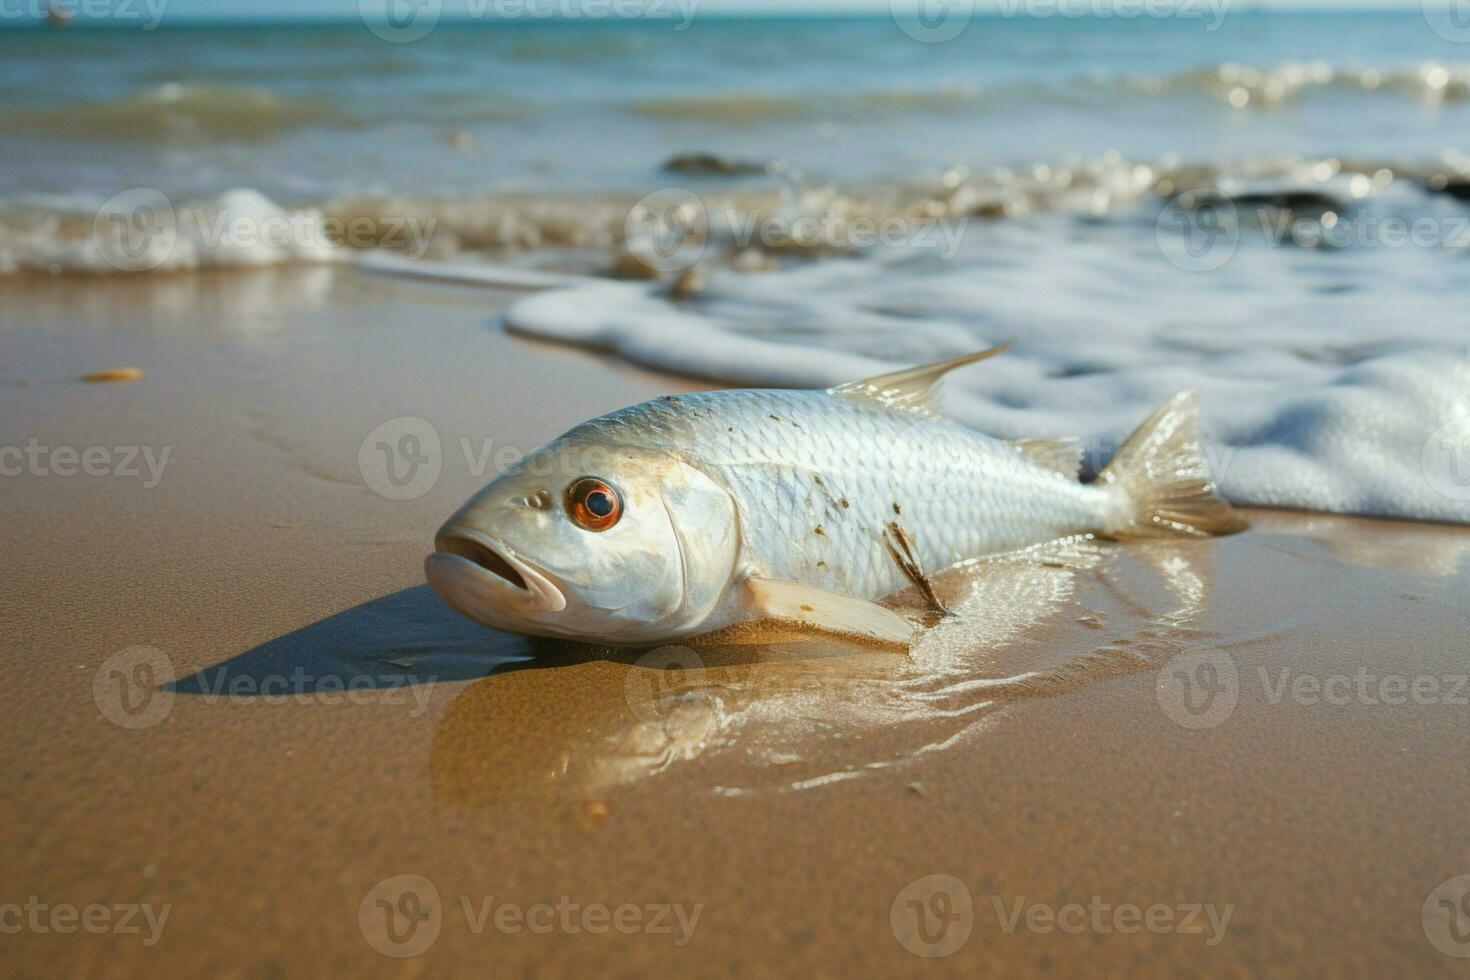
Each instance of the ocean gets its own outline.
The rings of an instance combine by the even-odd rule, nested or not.
[[[1200,391],[1206,436],[1223,490],[1240,503],[1470,522],[1470,158],[1470,34],[1419,12],[1269,13],[1199,2],[1175,17],[975,17],[944,41],[896,18],[438,25],[427,37],[400,44],[355,26],[0,30],[0,274],[188,274],[232,266],[364,262],[375,270],[534,286],[504,317],[510,330],[584,344],[661,369],[746,385],[821,385],[1014,340],[1013,352],[952,379],[949,411],[1000,437],[1074,435],[1086,441],[1093,470],[1152,408],[1183,387]]]

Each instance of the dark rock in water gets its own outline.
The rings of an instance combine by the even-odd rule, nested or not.
[[[1198,210],[1207,207],[1220,207],[1231,204],[1244,213],[1258,213],[1265,209],[1286,212],[1293,216],[1320,216],[1329,212],[1341,214],[1350,209],[1350,205],[1327,193],[1308,189],[1246,192],[1231,196],[1215,188],[1207,187],[1182,192],[1171,201],[1172,206],[1181,210]]]
[[[755,161],[733,160],[707,153],[683,153],[671,157],[663,163],[661,168],[664,172],[703,176],[744,176],[766,174],[769,164]]]
[[[1282,190],[1278,191],[1245,193],[1234,196],[1231,200],[1237,207],[1254,209],[1269,208],[1301,216],[1320,215],[1330,212],[1340,214],[1349,208],[1347,204],[1328,194],[1313,190]]]
[[[1470,178],[1459,176],[1436,175],[1425,182],[1425,186],[1431,191],[1445,194],[1457,200],[1470,202]]]

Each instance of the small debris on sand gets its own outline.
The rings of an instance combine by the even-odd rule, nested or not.
[[[126,367],[115,367],[83,374],[81,381],[94,383],[109,382],[128,382],[140,380],[143,376],[143,372],[140,368]]]

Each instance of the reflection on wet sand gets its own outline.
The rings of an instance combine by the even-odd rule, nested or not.
[[[1374,521],[1372,534],[1352,533],[1362,525],[1355,518],[1325,514],[1300,514],[1292,512],[1265,512],[1258,525],[1262,531],[1289,530],[1296,536],[1313,540],[1336,562],[1362,567],[1446,577],[1457,574],[1470,548],[1470,537],[1463,534],[1446,534],[1444,525],[1403,521]],[[1284,548],[1286,552],[1307,561],[1322,561],[1321,556],[1311,556],[1296,548]]]
[[[1214,541],[1120,547],[1080,544],[981,563],[940,576],[935,589],[954,614],[932,624],[908,655],[823,641],[734,645],[722,639],[587,660],[587,648],[564,644],[536,644],[536,660],[510,666],[469,686],[449,708],[436,729],[430,763],[435,794],[449,803],[477,807],[533,799],[598,800],[646,779],[679,778],[726,795],[802,790],[883,770],[947,749],[978,733],[991,718],[1025,699],[1058,695],[1104,679],[1159,664],[1207,635],[1192,624],[1206,606]],[[917,594],[900,594],[894,605],[917,619],[926,616]]]

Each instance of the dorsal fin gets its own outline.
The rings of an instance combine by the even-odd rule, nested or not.
[[[1008,342],[999,346],[945,361],[906,369],[861,380],[837,385],[827,390],[831,394],[843,397],[874,400],[888,408],[928,412],[938,403],[940,392],[938,384],[942,377],[951,370],[1003,353],[1012,345]]]
[[[1080,442],[1074,438],[1030,438],[1011,440],[1010,444],[1043,466],[1071,479],[1078,479],[1082,465],[1084,449]]]

